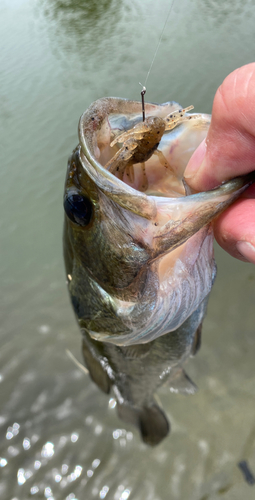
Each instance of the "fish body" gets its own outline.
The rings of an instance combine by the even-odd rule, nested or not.
[[[116,98],[105,98],[94,102],[79,120],[79,144],[69,159],[64,198],[65,215],[64,236],[64,254],[68,286],[71,300],[83,337],[83,356],[91,377],[106,394],[113,390],[117,401],[118,413],[122,419],[134,423],[140,430],[143,440],[150,445],[158,444],[169,432],[168,420],[155,398],[156,391],[163,384],[168,384],[171,391],[193,393],[197,388],[182,369],[189,356],[196,354],[201,342],[201,328],[209,295],[216,272],[213,250],[212,220],[236,199],[253,180],[252,176],[234,179],[209,192],[192,194],[183,179],[186,165],[193,152],[206,135],[210,122],[210,115],[186,115],[189,108],[183,109],[176,103],[166,103],[162,105],[145,104],[146,122],[142,122],[140,103]]]

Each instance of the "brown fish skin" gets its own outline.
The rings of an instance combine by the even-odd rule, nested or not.
[[[252,177],[230,181],[224,186],[207,193],[177,199],[178,213],[166,223],[160,219],[166,210],[164,198],[153,197],[132,189],[104,169],[96,160],[97,151],[108,156],[107,141],[111,141],[108,120],[109,109],[112,113],[121,110],[124,114],[131,108],[134,113],[139,107],[137,103],[110,98],[95,102],[80,120],[80,145],[74,150],[69,162],[65,186],[64,203],[66,213],[64,227],[64,254],[68,287],[72,304],[83,336],[83,357],[92,379],[107,394],[112,390],[116,396],[119,417],[139,427],[143,441],[150,445],[156,445],[168,434],[170,427],[167,418],[153,396],[162,384],[167,384],[172,392],[195,393],[196,387],[181,368],[189,356],[196,354],[201,342],[201,325],[205,314],[208,297],[216,271],[213,255],[211,222],[215,216],[228,206],[253,179]],[[162,288],[160,267],[164,254],[174,267],[175,259],[187,267],[178,271],[181,277],[175,293],[176,277],[169,289],[169,309],[181,298],[184,307],[195,285],[187,292],[191,279],[202,279],[201,291],[207,290],[190,312],[175,328],[168,329],[166,318],[167,296]],[[159,106],[149,105],[147,109],[154,113],[163,113],[163,107],[169,113],[169,105]],[[203,269],[207,278],[203,284]],[[186,264],[181,258],[190,260]],[[196,247],[193,255],[192,244]]]

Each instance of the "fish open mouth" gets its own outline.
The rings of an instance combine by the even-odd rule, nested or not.
[[[187,195],[185,189],[183,182],[183,175],[187,164],[193,152],[200,143],[206,136],[210,122],[210,115],[193,114],[186,116],[193,119],[180,123],[173,129],[164,133],[158,145],[156,150],[149,159],[143,162],[134,163],[126,167],[123,173],[115,172],[115,176],[129,186],[139,192],[144,193],[149,196],[159,196],[176,198]],[[142,118],[139,108],[140,104],[136,103],[138,109],[136,113],[109,113],[102,122],[94,140],[95,149],[94,150],[96,160],[104,167],[110,162],[112,157],[117,153],[121,145],[117,143],[118,136],[122,136],[124,132],[130,131],[132,137],[132,131],[137,124],[141,122]],[[178,103],[172,102],[161,105],[148,105],[148,109],[149,116],[156,116],[163,119],[173,113],[182,109]],[[110,146],[115,139],[116,145]]]
[[[132,134],[135,128],[142,120],[140,103],[118,98],[104,98],[94,102],[82,116],[79,123],[80,155],[81,164],[88,175],[95,183],[101,192],[121,207],[145,219],[153,221],[155,227],[153,237],[160,238],[163,245],[164,235],[171,231],[174,241],[172,249],[176,247],[177,239],[179,246],[200,228],[206,225],[240,194],[240,190],[244,189],[253,180],[248,176],[234,179],[210,191],[202,193],[192,193],[184,180],[185,169],[192,154],[206,136],[210,122],[210,115],[200,114],[188,115],[187,120],[179,123],[171,130],[164,133],[156,148],[148,159],[142,162],[132,162],[132,152],[130,161],[121,173],[116,167],[114,176],[109,170],[109,165],[122,145],[115,140],[124,133],[128,131]],[[145,109],[147,116],[164,118],[181,108],[177,103],[172,102],[159,105],[147,103]],[[122,165],[122,156],[117,161],[118,165]],[[193,226],[193,231],[187,230],[188,225]],[[178,235],[173,236],[178,225]]]

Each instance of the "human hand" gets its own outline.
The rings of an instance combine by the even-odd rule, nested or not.
[[[211,124],[206,138],[200,145],[192,156],[185,171],[185,178],[190,186],[198,191],[210,190],[225,181],[238,176],[243,175],[255,170],[255,63],[251,63],[236,70],[227,76],[217,91],[214,99]],[[219,245],[233,256],[243,261],[255,263],[255,184],[252,184],[241,196],[236,202],[217,218],[214,224],[214,234]]]

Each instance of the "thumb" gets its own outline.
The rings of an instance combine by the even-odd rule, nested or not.
[[[245,174],[255,169],[255,122],[254,118],[255,100],[255,63],[251,63],[236,70],[226,77],[222,84],[217,91],[214,100],[212,112],[212,118],[207,137],[200,145],[194,153],[187,166],[184,174],[188,184],[197,191],[209,190],[225,181],[237,176]]]

